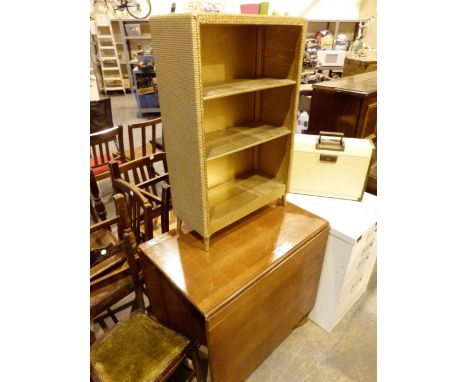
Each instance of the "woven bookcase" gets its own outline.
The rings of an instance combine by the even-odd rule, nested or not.
[[[164,130],[164,138],[171,183],[174,212],[179,221],[183,221],[204,238],[206,250],[211,235],[259,208],[284,196],[287,191],[298,99],[306,23],[306,19],[259,15],[191,14],[174,14],[150,17],[150,25]]]

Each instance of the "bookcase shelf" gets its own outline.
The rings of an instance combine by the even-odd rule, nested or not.
[[[218,83],[205,84],[203,92],[203,100],[207,100],[251,92],[273,88],[284,86],[293,85],[296,83],[294,80],[286,79],[262,78],[256,79],[240,79],[230,80]]]
[[[208,161],[246,149],[292,133],[287,127],[276,127],[264,124],[260,122],[255,122],[242,126],[236,126],[216,131],[206,134],[205,140],[206,152],[206,160]]]
[[[209,250],[209,240],[212,235],[254,211],[280,198],[284,204],[288,187],[290,161],[295,127],[306,20],[298,18],[256,15],[196,14],[173,14],[150,17],[150,29],[158,79],[161,111],[164,121],[164,136],[171,186],[173,209],[179,223],[184,222],[203,237],[205,250]]]

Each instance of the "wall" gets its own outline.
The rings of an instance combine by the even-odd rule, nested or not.
[[[281,0],[270,0],[269,13],[276,11],[283,16],[287,11],[290,16],[301,16],[310,20],[327,19],[352,19],[367,18],[372,16],[376,17],[376,0],[291,0],[287,1]],[[261,2],[259,0],[212,0],[222,4],[226,13],[240,13],[240,4]],[[152,0],[152,14],[154,15],[170,13],[171,5],[174,0]],[[375,22],[368,30],[366,42],[373,48],[377,48],[377,26]],[[187,3],[197,3],[197,0],[183,0],[179,1],[175,0],[177,7],[175,12],[179,13],[187,12]],[[98,24],[105,10],[105,6],[103,2],[98,2],[96,9],[96,17]],[[104,18],[103,23],[108,23]],[[204,1],[198,1],[200,4]]]
[[[269,13],[276,11],[283,16],[287,11],[290,16],[301,16],[310,19],[356,19],[363,15],[375,15],[375,4],[376,0],[276,0],[270,0]],[[176,12],[181,13],[185,12],[187,3],[192,2],[196,3],[198,0],[152,0],[152,15],[171,13],[170,12],[172,2],[176,2],[177,6]],[[212,3],[221,3],[224,7],[225,13],[240,13],[240,4],[247,3],[257,3],[261,0],[213,0]],[[99,0],[96,6],[98,14],[105,10],[104,1]],[[92,12],[94,0],[90,0],[90,9]]]
[[[372,49],[377,49],[377,5],[376,0],[362,0],[359,12],[360,18],[365,19],[374,16],[375,20],[373,24],[367,28],[367,34],[365,40],[366,43],[371,46]]]
[[[269,13],[276,11],[283,16],[287,11],[290,16],[301,16],[310,19],[358,19],[361,0],[314,0],[310,1],[298,0],[291,0],[287,1],[281,0],[270,0]],[[212,2],[218,2],[224,5],[224,9],[226,13],[240,13],[240,4],[249,3],[257,3],[261,1],[257,0],[222,0]],[[172,0],[158,0],[152,2],[152,14],[165,14],[170,12]],[[177,5],[176,10],[177,13],[184,13],[186,4],[190,1],[185,0],[181,1],[176,1]]]

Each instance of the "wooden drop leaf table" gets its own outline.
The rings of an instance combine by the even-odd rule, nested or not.
[[[197,233],[172,230],[139,246],[141,262],[152,312],[162,323],[193,339],[197,339],[208,348],[211,381],[218,382],[242,381],[249,376],[281,342],[308,314],[314,306],[329,229],[328,221],[290,204],[286,206],[267,205],[212,236],[209,252],[204,251],[202,242]]]

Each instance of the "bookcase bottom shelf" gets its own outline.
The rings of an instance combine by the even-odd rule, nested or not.
[[[213,233],[240,219],[250,213],[284,195],[286,191],[286,185],[277,179],[259,172],[253,172],[246,175],[234,179],[210,189],[208,193],[209,203],[210,207],[209,211],[210,219],[210,232]]]

